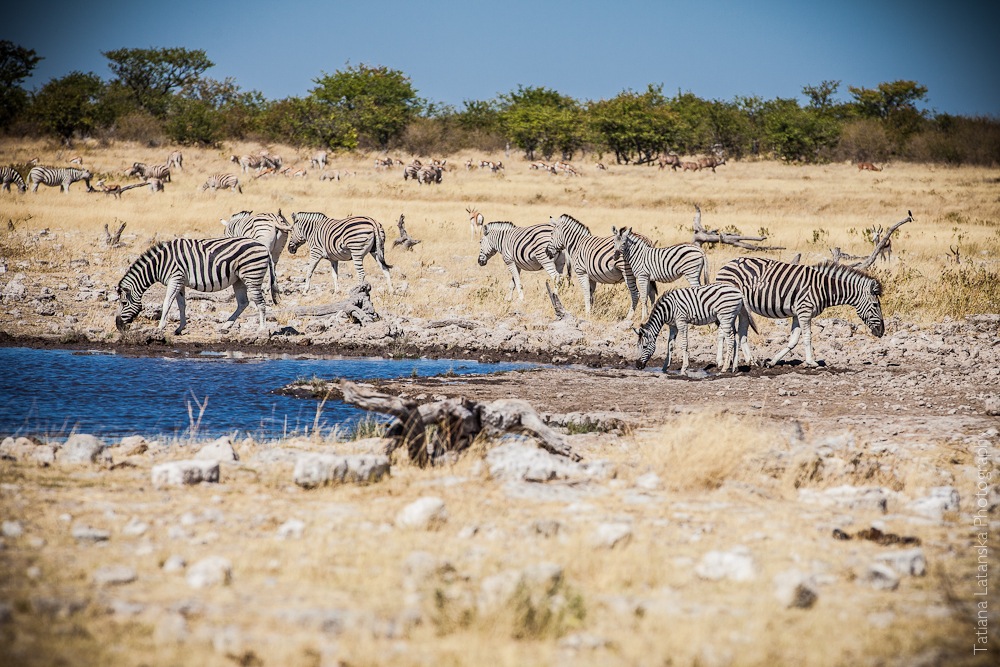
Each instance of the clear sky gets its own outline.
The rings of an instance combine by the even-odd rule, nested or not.
[[[75,70],[111,76],[102,52],[118,48],[175,47],[204,50],[215,66],[205,74],[217,80],[232,76],[243,90],[257,89],[270,99],[307,95],[316,78],[351,64],[383,65],[406,73],[422,98],[461,107],[463,100],[487,100],[522,85],[547,87],[580,100],[607,99],[626,89],[644,90],[648,83],[663,84],[667,96],[683,90],[707,99],[731,100],[736,95],[801,98],[801,87],[827,80],[842,80],[837,99],[849,100],[848,85],[872,87],[883,81],[914,80],[930,88],[926,107],[936,112],[1000,117],[1000,40],[996,36],[1000,7],[995,0],[908,1],[852,0],[677,1],[629,0],[440,0],[382,1],[166,0],[120,2],[30,4],[4,11],[0,35],[45,57],[26,86],[30,89]]]

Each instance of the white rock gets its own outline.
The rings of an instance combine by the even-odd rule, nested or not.
[[[148,450],[149,444],[143,436],[139,435],[123,437],[117,446],[122,456],[131,456],[143,454]]]
[[[18,521],[4,521],[0,527],[0,532],[4,537],[13,538],[19,538],[23,533],[23,525]]]
[[[960,495],[955,487],[945,486],[943,487],[935,487],[930,490],[930,495],[916,500],[909,504],[909,509],[915,513],[935,519],[941,519],[945,512],[958,512],[960,505]]]
[[[134,517],[121,529],[122,535],[133,536],[140,536],[146,533],[150,525]]]
[[[422,529],[428,530],[439,528],[447,521],[448,515],[444,501],[438,497],[426,496],[404,507],[397,515],[395,521],[396,526],[401,528]]]
[[[390,473],[390,465],[388,457],[381,455],[347,455],[343,456],[326,454],[306,454],[297,458],[293,476],[295,484],[307,488],[333,484],[356,483],[361,484],[377,482]]]
[[[184,460],[165,463],[154,466],[152,470],[152,481],[155,486],[180,485],[197,484],[202,482],[215,483],[219,482],[220,467],[218,461],[200,460]]]
[[[774,593],[776,598],[783,607],[805,609],[813,607],[818,598],[818,592],[815,579],[797,570],[790,570],[774,575]]]
[[[890,567],[898,574],[904,576],[916,576],[921,577],[925,575],[927,567],[923,550],[919,548],[906,549],[908,550],[892,551],[887,552],[878,555],[876,559],[879,563]]]
[[[839,506],[847,509],[870,510],[886,513],[889,492],[881,487],[858,487],[845,485],[820,491],[809,489],[800,489],[799,496],[801,501],[830,506]]]
[[[650,472],[636,478],[635,483],[637,487],[646,490],[658,490],[662,485],[661,478],[656,473]]]
[[[232,573],[232,566],[228,559],[218,556],[210,556],[191,565],[188,569],[186,576],[187,583],[193,588],[199,589],[217,585],[226,585],[231,581]]]
[[[122,565],[107,565],[99,568],[92,574],[92,582],[96,585],[100,586],[115,585],[121,585],[131,583],[137,579],[137,574],[134,568]]]
[[[564,479],[570,480],[601,479],[614,476],[614,467],[608,462],[599,460],[586,463],[577,463],[566,458],[552,454],[535,446],[514,441],[502,443],[488,452],[485,459],[491,477],[499,480],[541,482]]]
[[[163,562],[162,571],[169,573],[178,572],[184,570],[187,564],[185,559],[181,556],[177,555],[172,555]]]
[[[233,447],[230,436],[222,436],[216,440],[203,446],[195,455],[195,459],[199,460],[203,460],[227,462],[233,462],[238,461],[238,456]]]
[[[753,558],[747,547],[739,546],[729,551],[710,551],[704,555],[695,568],[695,573],[703,579],[716,580],[726,579],[734,581],[750,581],[756,578],[756,566]]]
[[[899,577],[896,573],[893,568],[883,564],[873,564],[866,570],[864,574],[859,580],[878,590],[895,590],[899,585]]]
[[[71,534],[78,542],[96,542],[107,541],[110,537],[110,532],[106,530],[98,529],[89,526],[81,525],[77,525],[72,528]]]
[[[592,537],[592,543],[596,548],[613,549],[619,546],[625,546],[631,541],[633,533],[630,525],[626,523],[602,523],[596,529]]]
[[[58,451],[57,458],[60,463],[78,464],[95,463],[106,456],[104,442],[95,436],[88,434],[72,434]]]
[[[506,570],[483,579],[476,601],[480,613],[492,613],[515,601],[519,604],[526,603],[536,610],[552,604],[562,584],[563,578],[563,567],[552,563],[539,563],[520,570]],[[514,598],[524,594],[527,599]]]
[[[299,539],[302,537],[305,526],[303,521],[296,519],[289,519],[277,528],[276,537],[281,540],[290,539]]]

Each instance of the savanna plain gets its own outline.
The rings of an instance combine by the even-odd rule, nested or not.
[[[37,193],[0,192],[0,333],[3,344],[80,347],[132,354],[187,354],[211,347],[252,353],[420,355],[530,359],[546,366],[492,377],[412,379],[378,383],[380,390],[413,397],[525,398],[583,459],[560,461],[524,440],[481,440],[447,465],[420,468],[396,451],[390,474],[376,482],[307,488],[294,480],[296,460],[309,454],[381,454],[386,444],[376,433],[316,430],[276,441],[133,438],[105,443],[85,463],[71,463],[60,442],[29,438],[4,440],[0,469],[0,660],[3,664],[216,665],[993,665],[1000,646],[999,474],[1000,470],[1000,169],[893,164],[873,173],[845,163],[801,167],[765,161],[735,161],[711,171],[684,173],[577,158],[578,177],[534,171],[518,156],[451,154],[440,185],[403,181],[402,166],[376,171],[373,155],[334,155],[324,181],[301,149],[267,147],[309,173],[300,178],[244,174],[227,158],[263,148],[248,143],[219,150],[184,149],[184,164],[160,194],[136,187],[117,199],[75,183],[67,195],[43,186]],[[804,368],[801,344],[777,367],[681,376],[658,371],[664,345],[645,372],[631,366],[637,356],[624,286],[599,286],[589,319],[576,285],[558,286],[569,317],[556,322],[542,272],[521,274],[526,298],[509,298],[510,276],[497,256],[482,268],[467,209],[524,226],[569,213],[600,236],[627,225],[664,245],[690,241],[696,204],[705,227],[766,238],[777,250],[758,254],[723,245],[706,247],[710,274],[740,253],[823,262],[834,248],[861,257],[872,251],[868,231],[913,216],[892,238],[893,252],[870,270],[882,281],[886,336],[874,339],[850,307],[829,309],[813,325],[819,368]],[[154,332],[163,288],[150,290],[143,318],[125,338],[115,328],[114,287],[132,261],[155,240],[220,236],[219,219],[241,210],[370,215],[386,227],[391,288],[369,256],[365,267],[379,321],[362,326],[307,310],[338,300],[357,278],[343,262],[337,295],[326,263],[303,296],[307,259],[283,253],[277,267],[281,301],[267,306],[270,335],[259,335],[252,305],[227,335],[217,326],[232,311],[230,301],[190,298],[186,333]],[[169,150],[127,143],[74,146],[4,140],[0,163],[66,166],[74,154],[106,183],[131,183],[122,174],[135,161],[162,163]],[[176,486],[152,484],[152,467],[231,447],[216,483]],[[759,357],[774,353],[788,336],[789,324],[760,318],[750,342]],[[705,326],[692,332],[693,366],[714,362],[714,332]],[[208,175],[228,171],[240,176],[244,193],[198,191]],[[418,244],[410,252],[392,245],[400,215]],[[465,170],[469,159],[504,160],[504,171]],[[5,372],[5,391],[20,391],[16,368]],[[125,222],[120,247],[103,239]],[[322,396],[328,377],[304,381]],[[534,454],[531,465],[507,465],[512,457]]]

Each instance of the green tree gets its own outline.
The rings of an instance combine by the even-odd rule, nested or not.
[[[358,135],[356,130],[346,118],[333,106],[310,97],[304,98],[290,97],[267,104],[258,121],[258,126],[262,134],[271,140],[284,142],[301,146],[315,146],[335,150],[339,149],[352,150],[358,147]]]
[[[106,109],[102,104],[102,99],[105,89],[105,83],[95,74],[75,71],[63,77],[51,80],[42,87],[34,96],[31,107],[31,113],[45,131],[53,133],[68,144],[75,133],[85,134],[108,121]]]
[[[519,86],[517,90],[500,96],[500,122],[505,134],[517,146],[523,150],[528,159],[534,159],[536,150],[548,159],[558,151],[568,160],[583,143],[581,108],[576,101],[551,89]]]
[[[204,50],[189,50],[181,47],[167,48],[133,49],[123,48],[101,53],[109,62],[109,67],[115,76],[114,83],[122,87],[128,94],[133,104],[159,118],[164,118],[168,112],[172,94],[183,87],[193,85],[205,71],[215,65],[207,57]]]
[[[836,107],[836,103],[833,97],[839,88],[841,81],[825,80],[815,86],[807,85],[803,87],[802,92],[809,100],[809,107],[822,112],[831,111]]]
[[[35,51],[15,44],[8,40],[0,40],[0,129],[7,129],[14,119],[28,106],[28,93],[20,86],[42,58],[36,55]]]
[[[926,114],[915,107],[918,102],[925,100],[928,91],[927,87],[911,80],[899,80],[892,82],[882,82],[874,89],[850,86],[849,91],[855,99],[854,107],[858,115],[864,118],[873,118],[881,120],[894,140],[898,149],[904,145],[907,139],[921,128],[926,118]]]
[[[591,103],[587,113],[590,128],[596,141],[614,152],[618,163],[628,163],[634,160],[638,163],[647,163],[656,159],[661,151],[666,150],[675,144],[678,131],[679,120],[677,114],[670,110],[662,93],[662,86],[649,85],[644,93],[625,90],[614,98]]]
[[[221,81],[205,77],[186,86],[172,98],[166,128],[167,133],[175,142],[189,144],[216,145],[224,138],[242,138],[253,131],[266,103],[262,94],[257,91],[242,91],[231,77]]]
[[[382,66],[374,67],[362,64],[322,76],[314,80],[317,85],[310,93],[311,99],[331,107],[326,117],[346,121],[361,141],[383,150],[387,148],[390,141],[398,138],[412,120],[416,118],[421,108],[421,103],[409,79],[402,72]]]
[[[790,161],[816,162],[822,159],[826,151],[835,145],[839,136],[839,129],[836,121],[825,117],[815,109],[801,108],[796,100],[778,98],[764,104],[764,143],[777,157]]]

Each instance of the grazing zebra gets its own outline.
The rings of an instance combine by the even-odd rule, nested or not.
[[[628,265],[620,254],[616,252],[613,237],[595,237],[584,224],[568,215],[564,214],[557,221],[549,220],[554,225],[551,239],[546,248],[546,252],[553,258],[561,251],[567,251],[571,265],[584,299],[585,311],[588,316],[591,312],[594,291],[597,283],[613,284],[625,281],[631,297],[631,307],[626,318],[631,318],[634,314],[638,299],[634,278]],[[649,239],[641,237],[651,245]]]
[[[58,168],[42,166],[35,166],[29,171],[28,180],[31,184],[31,191],[36,194],[40,183],[50,187],[60,186],[64,193],[68,193],[71,183],[82,180],[87,185],[88,191],[93,190],[89,182],[93,176],[89,170],[73,168]]]
[[[214,192],[220,188],[228,188],[232,191],[242,193],[242,189],[237,176],[231,173],[219,173],[209,177],[200,189],[201,192],[210,189]]]
[[[484,231],[484,224],[485,220],[483,214],[472,208],[468,207],[465,209],[469,215],[470,231],[471,238],[475,239],[477,235],[481,238]]]
[[[279,171],[282,168],[283,160],[280,156],[271,154],[266,151],[260,151],[259,157],[262,167],[272,167]]]
[[[171,182],[170,172],[168,166],[164,164],[160,165],[149,165],[139,162],[135,162],[130,170],[126,172],[126,176],[138,176],[144,180],[150,178],[156,178],[166,182]]]
[[[422,168],[418,160],[405,166],[403,174],[404,176],[404,181],[408,180],[411,178],[419,182],[419,176]]]
[[[480,244],[479,265],[484,267],[491,257],[499,252],[512,276],[512,285],[508,298],[512,298],[515,288],[521,300],[525,298],[520,279],[520,270],[532,271],[545,270],[556,284],[565,265],[565,254],[559,253],[553,260],[546,252],[546,246],[551,239],[553,226],[550,222],[526,227],[517,227],[511,222],[491,222],[486,224]]]
[[[170,153],[167,158],[165,163],[168,168],[174,167],[183,171],[183,156],[181,151],[175,150]]]
[[[225,237],[233,237],[253,238],[268,247],[273,262],[276,267],[281,253],[286,244],[291,227],[279,208],[277,213],[255,213],[245,210],[234,214],[228,219],[219,219],[225,227]]]
[[[647,292],[655,298],[657,282],[673,282],[684,275],[692,287],[707,283],[707,259],[700,247],[692,244],[680,244],[662,248],[653,247],[645,242],[633,232],[631,227],[619,228],[612,227],[615,247],[629,265],[636,282],[637,293],[641,295],[642,317],[646,318],[647,308]]]
[[[294,254],[301,245],[308,242],[311,261],[302,294],[308,291],[312,274],[322,259],[327,258],[332,266],[335,292],[339,292],[338,263],[352,258],[358,277],[359,284],[365,282],[363,259],[370,252],[381,268],[391,291],[392,287],[389,271],[392,267],[386,263],[384,254],[385,242],[385,231],[381,224],[370,217],[354,216],[343,219],[332,219],[321,213],[311,212],[292,213],[292,225],[288,245],[289,252]]]
[[[318,169],[321,168],[325,169],[328,161],[328,152],[324,150],[322,151],[318,151],[310,157],[310,166]]]
[[[262,161],[260,157],[256,155],[247,154],[242,156],[232,155],[230,156],[229,161],[239,165],[241,167],[242,173],[247,173],[252,169],[259,171],[262,167]]]
[[[435,183],[439,184],[442,182],[443,174],[443,168],[438,165],[429,165],[421,168],[418,175],[418,184],[428,184]]]
[[[2,190],[9,192],[11,183],[15,184],[19,192],[24,193],[27,189],[25,182],[18,170],[13,167],[3,165],[0,169],[0,183],[2,183]]]
[[[273,304],[278,304],[278,294],[273,264],[267,248],[255,240],[243,238],[216,238],[212,239],[176,239],[156,244],[140,256],[129,268],[117,286],[119,306],[116,324],[119,331],[125,331],[142,309],[142,295],[155,283],[163,283],[167,288],[158,329],[165,327],[169,310],[175,299],[178,305],[180,322],[174,334],[180,334],[186,325],[185,288],[214,293],[232,286],[236,295],[237,309],[221,328],[228,331],[252,299],[258,311],[260,332],[265,330],[265,305],[262,287],[265,275],[269,273]]]
[[[656,302],[646,323],[634,330],[638,336],[639,357],[636,362],[637,369],[643,369],[655,351],[657,338],[665,323],[669,328],[666,356],[662,369],[665,373],[671,361],[672,345],[679,332],[681,336],[682,364],[680,372],[685,374],[689,364],[688,341],[688,325],[704,325],[718,323],[717,366],[723,370],[731,368],[734,373],[738,367],[738,342],[741,346],[749,364],[753,363],[752,355],[747,339],[748,328],[758,329],[746,308],[740,289],[726,283],[715,283],[707,285],[679,289],[664,293]]]
[[[804,340],[807,366],[817,366],[813,353],[811,334],[811,320],[819,315],[825,308],[840,305],[852,305],[875,337],[881,337],[885,332],[880,303],[883,288],[878,280],[859,270],[844,265],[828,262],[813,266],[792,264],[762,258],[740,257],[731,261],[719,269],[715,280],[733,284],[742,291],[747,306],[753,313],[772,318],[792,317],[792,329],[788,344],[770,360],[769,365],[774,365],[795,347],[801,334]]]

